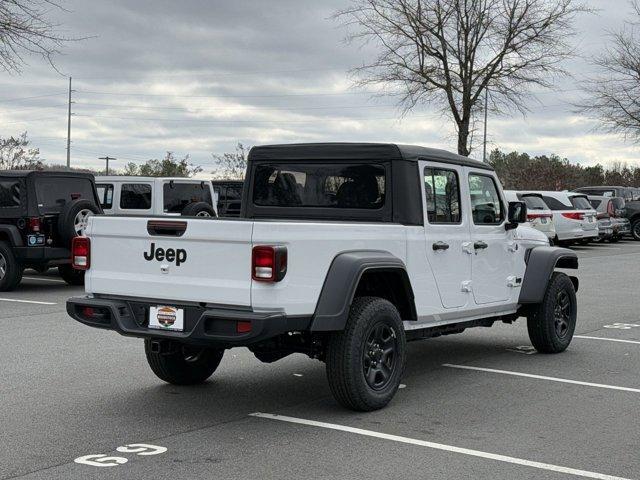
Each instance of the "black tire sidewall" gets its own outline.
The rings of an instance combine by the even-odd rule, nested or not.
[[[75,217],[81,210],[88,209],[94,214],[99,214],[99,209],[94,203],[89,200],[83,199],[77,199],[65,204],[60,213],[58,220],[58,232],[64,243],[70,246],[73,238],[77,236],[75,229]]]
[[[635,241],[640,241],[640,219],[637,219],[632,222],[631,227],[631,235]]]
[[[557,353],[565,350],[570,344],[574,334],[577,321],[577,303],[574,285],[571,280],[566,274],[559,272],[554,272],[547,287],[543,301],[537,308],[534,313],[528,320],[528,329],[530,338],[535,348],[542,353]],[[554,311],[558,294],[560,290],[564,290],[568,293],[571,305],[571,316],[567,333],[563,338],[559,336],[556,331],[554,321]]]
[[[179,349],[174,353],[164,354],[151,351],[151,339],[145,339],[145,352],[148,363],[150,367],[157,377],[168,383],[178,385],[193,385],[202,383],[208,379],[215,371],[218,367],[224,355],[224,350],[212,349],[206,349],[203,353],[203,357],[197,361],[192,363],[185,360],[181,350],[181,346],[176,347]]]
[[[85,285],[84,284],[85,270],[80,270],[74,269],[69,263],[64,265],[58,265],[58,272],[60,276],[67,284],[77,286]]]
[[[354,300],[345,330],[332,335],[329,347],[330,351],[327,356],[327,373],[332,391],[337,400],[346,407],[360,411],[372,411],[386,406],[398,390],[406,362],[406,338],[401,318],[395,306],[385,299],[374,297],[362,297]],[[369,331],[380,323],[384,323],[394,329],[397,343],[396,357],[392,375],[386,386],[379,390],[375,390],[367,383],[363,369],[364,365],[363,355]]]
[[[184,208],[181,213],[182,216],[196,216],[199,212],[206,211],[212,217],[216,217],[215,211],[208,203],[204,202],[192,202],[194,203],[187,204]]]
[[[0,291],[9,291],[14,289],[21,282],[24,269],[16,257],[12,249],[10,244],[4,241],[0,241],[0,252],[5,259],[6,263],[6,274],[0,281]]]

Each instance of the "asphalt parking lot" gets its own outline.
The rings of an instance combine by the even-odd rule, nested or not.
[[[270,365],[260,363],[245,349],[228,351],[219,369],[205,385],[185,388],[162,384],[147,367],[141,341],[82,326],[66,316],[65,299],[83,291],[66,285],[54,275],[27,274],[19,290],[0,294],[0,323],[3,338],[0,359],[0,479],[205,478],[243,479],[258,478],[380,478],[483,479],[640,478],[640,295],[639,290],[640,241],[577,247],[580,258],[579,314],[575,340],[565,353],[553,356],[532,353],[523,318],[515,324],[473,329],[464,333],[410,344],[409,361],[402,388],[387,409],[361,415],[339,408],[330,395],[323,364],[297,354]]]

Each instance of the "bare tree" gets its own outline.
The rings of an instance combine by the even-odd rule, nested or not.
[[[19,72],[24,64],[26,55],[37,55],[43,57],[55,68],[53,57],[59,53],[64,43],[77,39],[67,37],[59,32],[59,25],[51,21],[48,17],[52,8],[64,10],[61,5],[52,0],[0,0],[0,67],[9,72]]]
[[[627,22],[620,32],[612,33],[612,43],[603,54],[596,58],[594,62],[602,71],[601,75],[586,82],[585,87],[587,95],[582,104],[578,106],[580,111],[600,121],[603,128],[608,131],[620,134],[624,137],[640,143],[640,1],[635,0],[631,3],[636,19]]]
[[[573,20],[577,14],[588,9],[575,0],[351,0],[352,6],[334,15],[352,30],[346,40],[376,44],[381,50],[373,61],[354,70],[358,85],[382,89],[383,94],[397,95],[406,112],[421,103],[431,103],[452,116],[457,128],[459,155],[469,155],[473,116],[482,110],[483,93],[490,87],[490,108],[497,113],[516,109],[524,114],[527,110],[527,98],[531,87],[551,87],[554,75],[566,74],[560,63],[573,53],[568,41],[574,33]]]
[[[230,153],[229,152],[221,154],[212,154],[214,160],[217,165],[217,169],[212,172],[215,179],[235,179],[240,180],[244,179],[247,166],[248,149],[242,143],[238,142],[234,152]]]
[[[43,163],[39,156],[39,149],[30,147],[30,141],[27,137],[27,133],[25,132],[16,137],[0,138],[0,170],[10,170],[43,169]]]

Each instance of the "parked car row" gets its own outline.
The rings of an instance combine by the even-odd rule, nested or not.
[[[540,191],[504,191],[508,201],[522,200],[527,204],[529,225],[545,234],[552,243],[568,245],[575,243],[585,244],[594,241],[607,241],[616,242],[628,235],[640,241],[640,200],[634,200],[635,189],[623,187],[583,187],[570,192]]]
[[[43,272],[53,267],[57,268],[61,277],[69,284],[80,285],[84,282],[84,272],[71,267],[71,244],[74,237],[83,236],[90,216],[101,214],[136,216],[143,215],[217,217],[219,196],[211,182],[196,179],[113,176],[95,177],[88,173],[41,171],[6,171],[0,173],[0,292],[14,289],[21,281],[24,270],[28,268]]]

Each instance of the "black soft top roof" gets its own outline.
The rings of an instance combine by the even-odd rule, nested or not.
[[[301,143],[297,144],[267,145],[254,147],[250,150],[248,158],[250,161],[279,160],[370,160],[374,158],[384,161],[394,161],[401,160],[408,161],[429,160],[490,170],[494,170],[488,164],[443,150],[420,146],[382,143]]]
[[[59,171],[51,170],[41,171],[37,170],[0,170],[0,177],[27,178],[27,177],[48,176],[78,177],[94,179],[94,175],[86,172],[65,171],[61,170]]]

